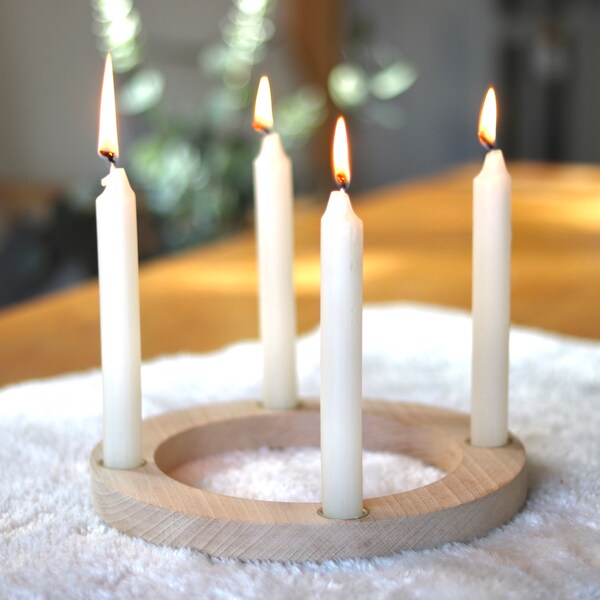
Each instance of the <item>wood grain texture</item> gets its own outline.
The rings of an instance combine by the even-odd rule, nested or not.
[[[513,185],[512,322],[600,340],[600,319],[596,318],[600,299],[600,170],[597,166],[523,164],[509,164]],[[353,195],[355,210],[365,224],[364,296],[366,302],[415,301],[469,309],[471,292],[471,185],[480,165],[469,165],[427,180],[393,186],[361,196]],[[241,339],[258,337],[254,232],[251,228],[243,233],[205,247],[145,264],[140,275],[143,358],[147,359],[167,353],[209,351]],[[0,385],[25,379],[100,366],[98,291],[95,283],[90,283],[0,312]],[[319,324],[319,223],[327,198],[316,201],[298,201],[295,216],[295,278],[298,306],[298,328],[302,333]]]
[[[338,521],[320,517],[318,503],[272,502],[224,496],[188,486],[167,475],[186,461],[209,455],[264,446],[276,448],[319,444],[318,403],[305,400],[297,411],[271,412],[252,402],[207,405],[162,415],[144,422],[144,456],[146,463],[135,470],[108,470],[101,465],[101,444],[91,454],[93,504],[102,520],[122,531],[156,544],[195,548],[213,556],[259,559],[305,561],[379,556],[408,549],[422,549],[453,541],[466,541],[482,535],[512,518],[525,502],[527,483],[525,451],[518,439],[499,449],[472,448],[466,441],[470,423],[467,415],[436,407],[365,400],[364,448],[401,453],[416,457],[447,472],[447,476],[420,489],[364,500],[370,514],[358,520]]]

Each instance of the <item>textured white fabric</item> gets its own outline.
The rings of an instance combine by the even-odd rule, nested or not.
[[[20,384],[0,390],[0,597],[5,598],[225,598],[434,598],[438,599],[525,598],[600,598],[600,344],[513,327],[511,339],[510,427],[527,447],[530,470],[530,495],[525,509],[511,523],[469,544],[449,544],[437,549],[374,559],[308,564],[294,564],[211,559],[195,551],[158,547],[124,535],[103,524],[95,515],[89,497],[88,454],[101,436],[101,380],[98,371]],[[364,315],[364,396],[435,404],[468,411],[469,400],[470,320],[465,313],[410,305],[367,306]],[[258,397],[261,353],[256,342],[244,342],[209,355],[168,357],[143,365],[144,416],[197,404]],[[317,396],[319,375],[319,344],[317,331],[299,340],[298,349],[300,391],[303,396]],[[253,457],[252,472],[266,468],[280,457],[259,454]],[[314,493],[319,478],[306,476],[306,488],[292,491],[297,495]],[[422,471],[413,462],[406,467],[413,475]]]
[[[274,450],[264,447],[256,450],[236,451],[189,462],[170,473],[171,477],[189,485],[220,494],[262,500],[289,502],[320,502],[320,451],[311,447],[278,449]],[[363,455],[363,498],[371,498],[405,491],[426,485],[443,477],[444,472],[409,456],[364,450]]]

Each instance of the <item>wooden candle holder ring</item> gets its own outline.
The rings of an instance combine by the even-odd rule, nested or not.
[[[143,453],[146,463],[133,470],[112,470],[101,466],[101,443],[91,453],[92,499],[98,515],[108,524],[124,532],[156,544],[195,548],[213,556],[253,559],[308,561],[381,556],[404,550],[430,548],[443,543],[469,541],[509,521],[525,503],[527,489],[526,454],[521,442],[512,435],[508,444],[498,448],[474,448],[466,442],[469,435],[469,415],[433,406],[379,401],[364,401],[363,444],[365,449],[406,454],[442,469],[447,475],[424,487],[385,496],[365,499],[364,504],[369,514],[361,518],[345,521],[326,519],[318,514],[319,503],[261,501],[216,494],[181,483],[168,474],[189,460],[236,450],[247,450],[266,446],[275,448],[319,445],[319,407],[317,401],[303,401],[295,411],[269,411],[252,401],[199,406],[154,417],[143,422]]]

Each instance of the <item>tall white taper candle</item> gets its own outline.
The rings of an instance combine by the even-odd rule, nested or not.
[[[142,463],[141,436],[141,358],[136,201],[124,169],[112,165],[109,175],[102,180],[105,190],[96,200],[97,235],[100,297],[101,340],[104,410],[103,461],[107,468],[135,468]],[[113,161],[118,153],[111,58],[108,54],[103,83],[99,152]]]
[[[263,77],[260,83],[253,126],[265,133],[259,153],[254,162],[254,187],[256,231],[259,279],[259,314],[260,332],[263,350],[263,372],[262,397],[265,407],[273,409],[290,409],[297,405],[295,340],[296,330],[296,313],[293,276],[293,186],[291,161],[284,152],[279,135],[271,131],[272,123],[270,95],[267,78]]]
[[[511,222],[511,181],[501,150],[491,150],[486,156],[482,170],[473,181],[473,233],[472,296],[472,368],[471,443],[476,446],[489,447],[501,446],[507,442],[508,428],[508,386],[509,364]],[[495,141],[495,96],[492,89],[486,97],[480,127],[480,139],[491,148]],[[493,127],[484,120],[493,118]],[[493,101],[493,108],[486,109]]]
[[[321,221],[321,444],[322,513],[327,518],[348,519],[360,517],[363,513],[362,482],[362,289],[363,225],[352,209],[349,197],[343,189],[331,193],[327,207]],[[336,178],[343,188],[349,183],[349,167],[342,173],[335,167]],[[336,142],[342,135],[345,141],[346,134],[343,119],[336,127]]]

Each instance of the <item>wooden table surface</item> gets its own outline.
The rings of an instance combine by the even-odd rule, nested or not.
[[[512,322],[600,340],[600,166],[518,164],[509,165],[513,180]],[[415,301],[469,309],[470,303],[471,261],[471,184],[478,167],[472,164],[429,179],[398,185],[353,198],[356,211],[365,223],[364,301],[368,302]],[[143,358],[169,353],[212,350],[237,340],[257,337],[256,263],[253,231],[248,231],[206,247],[145,264],[140,275]],[[100,362],[98,288],[94,281],[45,297],[0,312],[0,384],[98,366]],[[298,328],[302,333],[317,325],[319,314],[319,222],[326,200],[298,202],[295,231]]]

